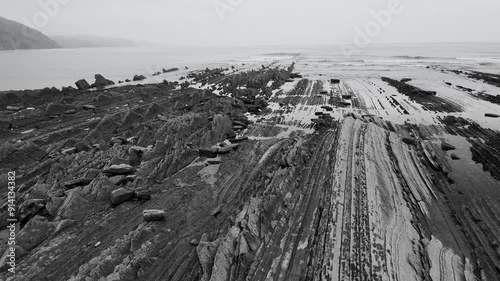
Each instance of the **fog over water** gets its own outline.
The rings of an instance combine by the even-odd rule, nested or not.
[[[457,42],[500,41],[500,34],[492,29],[500,25],[498,14],[500,2],[495,0],[442,0],[438,1],[384,0],[367,1],[331,0],[294,1],[284,0],[191,0],[187,1],[121,0],[100,1],[96,0],[62,0],[18,1],[0,0],[0,15],[13,20],[27,24],[49,35],[94,34],[104,36],[125,38],[160,43],[198,45],[226,45],[339,44],[343,42],[351,43],[358,27],[362,31],[377,17],[384,23],[382,30],[371,40],[376,43],[415,42]],[[387,17],[386,11],[390,11],[391,15]]]

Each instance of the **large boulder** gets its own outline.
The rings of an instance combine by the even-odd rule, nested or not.
[[[499,118],[500,116],[500,115],[491,113],[485,113],[485,117],[495,118]]]
[[[114,82],[105,78],[100,74],[96,74],[95,76],[95,80],[96,80],[94,84],[92,84],[92,87],[103,87],[116,84]]]
[[[116,190],[115,190],[111,193],[110,200],[111,204],[116,205],[123,203],[130,200],[134,197],[134,191],[131,190],[126,188],[120,188]]]
[[[90,88],[90,86],[88,82],[84,79],[80,79],[82,80],[78,80],[75,84],[79,90],[86,90]]]
[[[146,79],[146,77],[142,75],[136,75],[133,77],[133,81],[141,81],[145,79]]]
[[[128,150],[129,158],[129,164],[133,166],[140,164],[142,156],[143,156],[145,152],[149,151],[149,149],[142,147],[137,146],[133,146]]]
[[[441,148],[445,151],[455,150],[456,148],[456,147],[448,143],[443,141],[441,145]]]

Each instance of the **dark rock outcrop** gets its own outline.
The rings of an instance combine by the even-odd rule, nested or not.
[[[133,77],[133,81],[141,81],[147,78],[143,75],[136,75]]]
[[[105,78],[100,74],[95,74],[95,82],[90,86],[93,87],[104,87],[116,84],[114,82]]]
[[[456,148],[456,147],[448,143],[443,141],[441,144],[441,148],[445,151],[455,150]]]
[[[86,90],[91,88],[90,84],[84,79],[80,79],[82,80],[78,80],[75,84],[79,90]]]

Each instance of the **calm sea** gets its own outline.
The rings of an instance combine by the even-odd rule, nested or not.
[[[32,89],[50,87],[74,86],[74,82],[84,77],[91,83],[96,72],[115,81],[129,79],[135,74],[151,75],[157,71],[174,67],[196,69],[247,62],[269,62],[283,59],[300,61],[300,63],[328,65],[332,67],[338,66],[345,69],[351,66],[356,68],[375,65],[388,68],[401,65],[419,67],[432,64],[436,64],[459,68],[476,69],[500,74],[500,43],[455,43],[453,44],[427,44],[371,45],[364,49],[359,54],[348,57],[344,56],[342,49],[337,45],[252,47],[214,48],[175,48],[161,47],[95,48],[39,50],[0,51],[0,91],[15,89]]]

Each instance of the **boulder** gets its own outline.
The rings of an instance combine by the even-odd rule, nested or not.
[[[461,159],[457,154],[453,153],[451,155],[451,159],[456,160],[460,160]]]
[[[100,74],[96,74],[95,76],[95,80],[96,80],[94,84],[92,84],[92,87],[103,87],[116,84],[114,82],[105,78]]]
[[[448,143],[443,141],[441,145],[442,150],[447,151],[454,150],[457,148],[452,145]]]
[[[177,71],[180,69],[176,68],[171,68],[169,69],[162,69],[162,72],[165,73]]]
[[[148,150],[145,148],[137,146],[132,146],[134,147],[129,148],[128,152],[129,158],[128,160],[130,165],[134,166],[138,164],[140,164],[142,156]]]
[[[86,90],[90,88],[90,86],[88,82],[84,79],[80,79],[82,80],[78,80],[75,84],[79,90]]]
[[[146,79],[146,77],[142,75],[136,75],[133,77],[133,81],[141,81],[145,79]]]
[[[102,170],[103,173],[111,175],[121,175],[133,173],[135,170],[133,167],[127,164],[121,164],[117,165],[112,165]]]
[[[485,117],[494,118],[499,118],[500,116],[500,115],[491,113],[485,113]]]
[[[144,220],[148,222],[155,221],[161,221],[165,220],[165,212],[162,210],[144,210],[142,213]]]
[[[111,204],[116,205],[118,205],[124,202],[131,200],[134,196],[134,191],[124,188],[120,188],[115,190],[111,193],[110,200]]]

